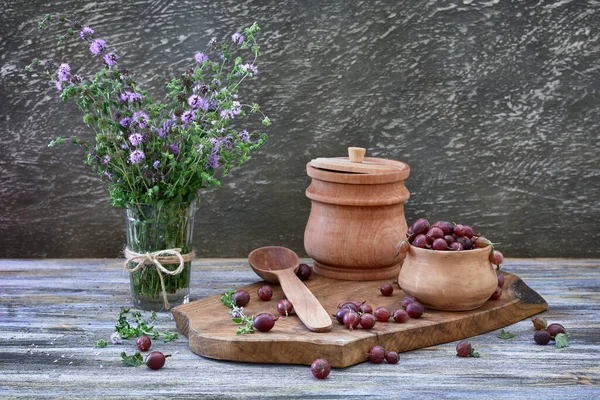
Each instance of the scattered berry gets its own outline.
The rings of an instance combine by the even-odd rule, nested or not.
[[[302,281],[305,281],[309,279],[312,273],[312,269],[308,265],[303,263],[304,264],[300,264],[298,269],[296,273],[297,277]]]
[[[390,364],[397,364],[399,361],[399,356],[397,352],[393,351],[388,351],[385,355],[385,357],[386,361]]]
[[[344,315],[350,311],[352,311],[348,308],[339,308],[336,313],[335,316],[336,320],[341,324],[344,324],[343,317],[344,319]]]
[[[551,336],[549,332],[545,330],[540,330],[535,332],[534,337],[535,342],[540,345],[544,345],[548,344],[551,339]]]
[[[387,296],[391,296],[393,292],[393,287],[391,284],[387,283],[384,283],[380,288],[382,295]]]
[[[536,318],[532,318],[532,322],[536,331],[543,330],[547,328],[547,323],[545,319],[541,317],[534,317]]]
[[[362,312],[364,314],[369,313],[367,314],[372,314],[373,312],[373,310],[371,306],[365,303],[360,306],[360,312]]]
[[[260,300],[264,301],[268,301],[272,298],[273,292],[272,288],[268,285],[264,285],[259,288],[257,293]]]
[[[330,366],[329,362],[325,359],[316,359],[311,365],[311,371],[313,375],[315,378],[320,379],[326,379],[329,374],[331,369]]]
[[[360,318],[360,325],[365,329],[372,329],[376,323],[376,319],[374,315],[369,313],[364,313]]]
[[[165,356],[162,352],[157,351],[153,351],[146,356],[145,362],[148,368],[155,370],[161,369],[164,366],[166,358],[167,357],[171,356],[169,355]]]
[[[498,286],[496,289],[496,291],[490,296],[490,300],[497,300],[501,298],[502,294],[502,287]]]
[[[554,323],[547,326],[546,331],[550,334],[551,338],[555,338],[555,336],[561,333],[565,334],[566,333],[566,329],[561,325],[556,323]]]
[[[138,349],[143,352],[148,351],[150,348],[152,343],[150,338],[148,336],[144,335],[137,338],[136,343]]]
[[[275,319],[272,314],[268,313],[259,313],[254,319],[253,325],[255,329],[261,332],[268,332],[273,328],[275,323]]]
[[[390,316],[390,312],[388,308],[383,306],[382,307],[378,307],[375,311],[375,316],[378,321],[382,322],[386,322],[389,320]]]
[[[457,344],[456,349],[457,355],[461,357],[468,357],[472,355],[472,348],[471,344],[467,341],[462,341]]]
[[[409,320],[410,318],[409,314],[404,310],[403,309],[399,309],[394,312],[393,317],[394,321],[401,323],[403,323]]]
[[[277,309],[278,313],[287,317],[288,315],[292,313],[293,309],[293,305],[290,301],[286,299],[283,299],[278,301],[277,305]]]
[[[505,280],[504,276],[501,272],[497,272],[498,283],[498,287],[502,288],[504,286]]]
[[[235,303],[237,307],[242,307],[246,306],[249,302],[250,300],[250,296],[248,292],[244,290],[238,290],[233,294],[232,298]]]
[[[358,313],[355,312],[350,310],[344,315],[343,320],[344,325],[349,329],[352,330],[357,327],[360,322],[360,318],[358,314]]]
[[[401,302],[401,306],[405,309],[410,304],[416,301],[416,299],[412,296],[407,296],[403,298]]]
[[[419,303],[415,301],[407,306],[406,311],[408,315],[412,318],[420,318],[424,312],[424,307]]]
[[[360,311],[360,307],[362,304],[362,303],[355,301],[348,301],[350,302],[346,302],[340,306],[337,307],[340,308],[348,308],[352,310],[353,311],[358,312]]]
[[[383,347],[381,346],[374,346],[369,350],[368,357],[369,361],[377,364],[382,363],[385,358],[385,353],[386,353]]]

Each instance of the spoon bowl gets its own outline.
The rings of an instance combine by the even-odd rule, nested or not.
[[[299,257],[295,252],[285,247],[274,246],[270,246],[257,249],[251,252],[248,257],[249,264],[255,273],[264,280],[271,283],[279,283],[278,271],[290,269],[295,273],[299,267]]]
[[[251,252],[248,257],[249,264],[255,273],[267,282],[274,283],[279,283],[286,297],[292,304],[296,314],[308,329],[317,332],[327,332],[331,330],[332,326],[332,320],[327,312],[312,293],[296,275],[295,273],[299,267],[299,258],[296,253],[291,250],[284,247],[272,246],[257,249]]]

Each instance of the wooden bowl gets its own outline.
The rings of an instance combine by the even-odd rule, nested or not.
[[[418,248],[411,245],[400,272],[398,282],[403,291],[408,295],[413,296],[426,307],[437,310],[454,311],[463,311],[476,309],[483,305],[495,291],[498,284],[497,275],[488,258],[492,247],[459,251],[440,251]]]

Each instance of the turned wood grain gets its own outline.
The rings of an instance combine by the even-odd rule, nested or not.
[[[395,172],[395,168],[384,164],[373,162],[364,161],[360,163],[354,162],[348,159],[326,158],[317,158],[310,161],[310,165],[315,168],[347,173],[370,174],[391,172]]]
[[[96,350],[92,344],[99,339],[107,339],[113,330],[120,307],[129,305],[129,276],[122,266],[123,259],[0,260],[0,398],[147,398],[266,399],[298,398],[357,399],[388,399],[406,395],[412,399],[446,398],[451,395],[465,399],[497,398],[500,392],[503,398],[534,400],[541,398],[591,399],[600,397],[600,371],[597,364],[600,353],[600,260],[512,259],[505,261],[503,269],[516,274],[549,303],[549,309],[541,315],[549,321],[563,323],[570,332],[570,347],[558,350],[551,346],[537,346],[532,341],[533,329],[528,318],[505,327],[517,337],[510,340],[499,340],[497,330],[468,339],[482,356],[476,359],[461,359],[455,356],[455,342],[404,352],[398,365],[364,363],[342,369],[334,368],[326,380],[314,380],[307,365],[245,363],[221,361],[199,356],[190,351],[188,340],[184,337],[166,345],[155,340],[153,348],[173,355],[161,371],[121,366],[120,352],[134,353],[133,341]],[[245,259],[197,259],[192,263],[192,299],[205,298],[258,281]],[[169,313],[159,313],[157,326],[161,331],[177,329]],[[516,285],[514,290],[523,294],[521,287]],[[529,302],[542,301],[534,296]]]
[[[178,329],[188,337],[191,351],[211,358],[249,362],[310,364],[317,358],[326,358],[333,367],[345,367],[365,361],[369,349],[375,345],[382,345],[385,349],[403,352],[473,336],[506,326],[543,311],[547,308],[546,302],[515,275],[505,274],[505,290],[500,300],[487,302],[479,309],[462,312],[437,311],[428,309],[420,319],[412,319],[405,323],[379,322],[370,330],[358,328],[351,331],[335,320],[331,333],[311,333],[294,314],[278,322],[269,333],[238,335],[225,306],[219,303],[219,295],[176,307],[172,310]],[[386,306],[392,311],[399,308],[399,304],[405,293],[397,288],[392,295],[387,297],[380,294],[378,288],[389,280],[364,282],[335,280],[316,275],[305,283],[330,314],[335,314],[338,305],[350,300],[365,301],[373,307]],[[244,310],[249,316],[263,312],[276,313],[275,304],[285,296],[281,288],[275,286],[273,298],[268,302],[261,302],[256,295],[257,289],[265,283],[259,282],[242,288],[251,293],[251,300]]]
[[[452,311],[463,311],[477,308],[484,304],[495,291],[498,285],[497,274],[489,260],[489,255],[492,250],[491,246],[463,251],[437,251],[419,248],[411,245],[403,263],[398,279],[399,284],[407,294],[415,297],[425,306],[434,309]]]
[[[315,260],[314,267],[316,272],[329,278],[355,280],[374,280],[397,277],[401,263],[395,256],[395,244],[406,237],[407,225],[404,214],[404,202],[410,197],[404,183],[410,172],[409,165],[398,161],[374,158],[364,158],[365,162],[372,162],[393,167],[394,171],[371,174],[357,174],[341,172],[333,172],[313,167],[310,162],[306,165],[307,173],[312,179],[310,186],[306,190],[306,195],[311,201],[311,209],[304,233],[304,247],[308,255]]]
[[[248,262],[255,273],[262,278],[271,283],[279,283],[285,296],[294,306],[294,310],[296,314],[305,326],[310,330],[316,332],[327,332],[331,330],[332,323],[326,311],[316,298],[304,284],[295,274],[299,266],[299,258],[294,252],[286,248],[275,246],[270,246],[257,249],[251,252],[248,257]]]

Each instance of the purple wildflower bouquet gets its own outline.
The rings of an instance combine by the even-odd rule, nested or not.
[[[255,103],[247,104],[237,95],[242,82],[259,74],[256,62],[260,49],[255,39],[260,30],[256,23],[240,32],[235,32],[227,43],[217,44],[214,38],[208,43],[207,50],[196,53],[186,71],[166,84],[167,98],[166,103],[156,103],[138,86],[127,69],[121,66],[118,54],[91,28],[62,16],[46,15],[39,25],[41,29],[57,24],[67,30],[59,38],[59,45],[69,37],[77,38],[103,65],[93,76],[86,77],[76,73],[70,63],[36,59],[25,69],[30,70],[37,66],[44,68],[51,77],[63,101],[73,100],[84,114],[83,121],[95,131],[95,139],[91,141],[73,137],[69,141],[79,146],[87,153],[86,163],[108,183],[112,205],[125,207],[137,204],[165,205],[193,201],[202,188],[221,184],[215,173],[220,170],[225,175],[233,165],[239,165],[249,159],[251,151],[265,144],[267,134],[240,124],[245,116],[256,115],[265,127],[271,123]],[[50,142],[50,148],[65,141],[61,136]]]

